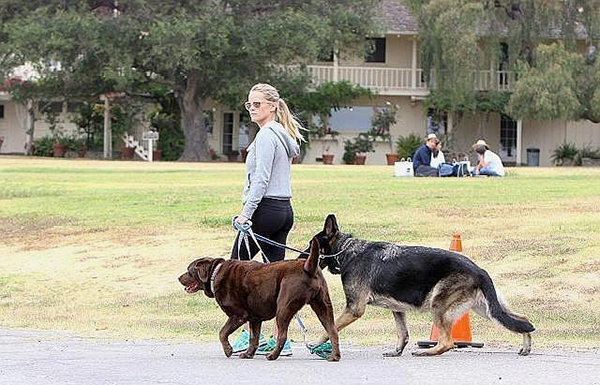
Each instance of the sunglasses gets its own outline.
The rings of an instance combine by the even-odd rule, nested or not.
[[[259,101],[249,102],[249,101],[244,103],[244,108],[245,106],[246,110],[250,110],[252,106],[253,107],[256,109],[258,109],[260,108],[262,104],[272,104],[271,102],[265,101]]]

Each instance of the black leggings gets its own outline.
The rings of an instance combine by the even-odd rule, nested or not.
[[[280,200],[268,198],[263,198],[251,218],[253,232],[274,241],[282,244],[286,244],[287,236],[292,228],[294,219],[292,207],[289,200]],[[258,247],[250,236],[248,237],[251,253],[249,257],[244,241],[243,240],[238,254],[238,235],[234,243],[230,259],[251,260],[259,251]],[[285,255],[285,250],[281,248],[259,241],[260,246],[270,262],[280,261],[284,259]]]

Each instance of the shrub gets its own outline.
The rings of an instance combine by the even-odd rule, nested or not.
[[[400,135],[396,142],[397,152],[400,158],[405,158],[412,157],[414,154],[423,143],[423,139],[419,136],[413,133],[405,137]]]
[[[551,157],[554,163],[558,165],[561,165],[565,163],[565,161],[573,161],[576,157],[578,153],[578,150],[574,144],[570,142],[564,142],[557,147],[552,153]]]

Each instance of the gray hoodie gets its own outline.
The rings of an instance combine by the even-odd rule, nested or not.
[[[246,170],[247,176],[244,188],[242,202],[244,206],[242,212],[245,217],[251,218],[258,205],[263,198],[282,199],[286,200],[292,198],[291,183],[291,166],[292,158],[299,155],[300,148],[296,141],[290,136],[282,125],[275,121],[270,121],[260,129],[254,140],[248,148],[248,152],[246,160]]]

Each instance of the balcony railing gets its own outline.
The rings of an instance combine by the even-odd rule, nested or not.
[[[309,65],[307,69],[317,85],[330,81],[337,81],[346,80],[352,83],[371,90],[388,94],[398,93],[402,94],[419,93],[430,90],[424,80],[422,69],[400,68],[358,67]],[[490,90],[509,91],[516,80],[516,73],[512,71],[475,71],[473,79],[475,90]]]

